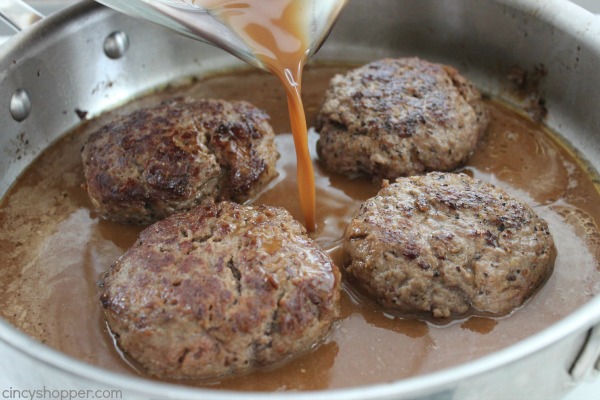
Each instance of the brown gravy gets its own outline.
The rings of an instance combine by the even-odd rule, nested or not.
[[[548,221],[558,249],[555,272],[543,288],[521,309],[507,317],[496,319],[473,317],[444,326],[418,321],[394,319],[345,287],[342,298],[342,318],[326,341],[314,351],[276,369],[210,383],[189,382],[188,384],[235,390],[305,390],[348,387],[391,381],[451,367],[493,352],[538,332],[564,317],[600,292],[600,235],[597,223],[600,219],[600,195],[585,167],[555,136],[494,100],[486,102],[493,120],[487,136],[464,170],[468,173],[502,187],[533,205],[537,212]],[[158,94],[147,96],[92,121],[61,140],[42,154],[22,176],[1,202],[0,215],[0,315],[26,333],[54,348],[89,363],[127,374],[143,375],[115,347],[104,323],[97,285],[101,275],[134,241],[140,229],[100,220],[94,212],[81,185],[83,180],[80,156],[81,145],[90,132],[119,114],[158,102],[162,98],[177,95],[247,100],[266,110],[278,135],[277,144],[282,155],[278,167],[281,174],[254,202],[286,207],[299,220],[303,215],[297,195],[294,146],[286,113],[286,96],[275,77],[261,72],[232,72],[203,79],[186,86],[169,88]],[[317,196],[317,231],[311,235],[340,263],[339,244],[344,228],[362,201],[376,193],[379,186],[365,179],[348,179],[323,169],[316,160],[314,149],[316,133],[309,134],[310,148],[315,165]],[[306,69],[303,97],[309,125],[313,125],[325,89],[332,74],[345,71],[344,67],[323,65]]]
[[[259,0],[194,0],[195,3],[201,5],[219,19],[251,48],[257,58],[279,79],[286,93],[292,134],[294,139],[297,162],[297,188],[305,226],[310,233],[316,230],[316,193],[314,172],[308,145],[308,134],[306,118],[301,96],[302,72],[311,48],[311,24],[313,8],[313,0],[282,0],[275,2],[267,2]],[[346,0],[337,0],[341,9]],[[335,15],[333,17],[328,23],[333,23]]]

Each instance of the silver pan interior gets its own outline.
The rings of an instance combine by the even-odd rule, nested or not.
[[[565,137],[596,170],[600,170],[600,22],[598,18],[563,0],[401,0],[352,0],[318,57],[325,60],[365,61],[386,56],[414,55],[455,65],[487,93],[518,103],[506,76],[514,65],[529,72],[542,64],[549,72],[539,87],[549,111],[546,123]],[[89,118],[145,92],[174,80],[214,70],[240,65],[239,61],[213,47],[184,38],[85,1],[36,25],[11,39],[0,49],[0,172],[0,196],[4,194],[24,168],[61,135],[81,122],[82,115]],[[0,320],[0,348],[9,356],[0,361],[0,372],[17,385],[52,385],[67,389],[120,389],[124,398],[230,399],[287,398],[385,399],[390,398],[507,398],[529,394],[528,398],[559,398],[575,381],[570,371],[582,348],[594,326],[600,324],[600,297],[596,299],[551,328],[500,352],[459,367],[407,380],[357,389],[314,393],[264,394],[214,392],[155,383],[110,373],[69,358],[31,340]]]

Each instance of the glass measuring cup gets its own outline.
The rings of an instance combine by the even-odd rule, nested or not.
[[[217,18],[204,8],[197,4],[202,1],[192,0],[95,0],[98,2],[119,11],[139,19],[145,20],[170,29],[184,35],[219,47],[248,63],[262,69],[266,69],[265,65],[254,53],[249,46]],[[311,16],[307,30],[310,44],[307,59],[316,53],[329,33],[347,0],[310,0]]]

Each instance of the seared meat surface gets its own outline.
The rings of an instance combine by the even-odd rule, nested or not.
[[[450,171],[464,163],[476,147],[479,139],[486,130],[488,119],[480,94],[472,84],[452,67],[428,62],[417,58],[385,59],[373,62],[342,75],[336,75],[331,81],[318,117],[317,127],[320,137],[317,146],[319,158],[328,169],[348,175],[362,174],[380,178],[392,179],[430,171]]]
[[[518,307],[540,287],[552,273],[556,250],[546,222],[537,216],[530,207],[499,188],[461,174],[430,173],[424,176],[401,178],[391,185],[386,181],[378,194],[364,203],[346,231],[344,237],[345,273],[358,287],[384,307],[404,315],[444,318],[465,316],[472,313],[483,315],[505,315]]]
[[[148,224],[161,219],[177,211],[188,210],[206,200],[222,200],[243,201],[252,196],[277,174],[275,165],[278,155],[274,142],[274,134],[265,112],[246,102],[184,98],[176,98],[154,107],[135,111],[105,126],[91,134],[82,151],[82,156],[87,192],[95,208],[104,218],[127,223]]]
[[[338,314],[340,275],[330,258],[307,236],[303,227],[284,209],[265,206],[254,207],[224,202],[216,204],[206,204],[184,213],[179,213],[152,225],[142,232],[138,240],[110,269],[105,277],[101,299],[108,322],[122,350],[147,369],[150,374],[163,378],[196,379],[215,377],[247,371],[252,368],[276,364],[310,349],[326,336]]]

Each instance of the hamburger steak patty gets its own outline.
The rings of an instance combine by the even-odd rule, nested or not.
[[[91,134],[82,151],[82,157],[87,191],[95,208],[105,218],[127,223],[148,224],[178,211],[188,210],[207,199],[245,201],[277,174],[275,164],[279,156],[274,143],[274,134],[265,112],[244,101],[232,101],[184,98],[175,98],[152,108],[142,109],[120,118]]]
[[[145,229],[137,241],[110,269],[105,276],[101,298],[108,322],[123,350],[155,376],[178,379],[215,377],[245,371],[254,367],[272,365],[311,348],[326,336],[338,314],[340,275],[330,258],[307,236],[303,227],[284,209],[266,206],[251,207],[228,202],[205,204],[188,212],[176,214]]]
[[[363,174],[378,178],[392,179],[429,171],[450,171],[464,163],[474,150],[488,123],[488,118],[480,94],[470,82],[450,66],[435,64],[416,58],[386,59],[373,62],[342,75],[336,75],[331,81],[317,120],[317,130],[320,134],[317,149],[320,160],[330,169],[348,175]]]
[[[505,315],[519,306],[541,286],[552,273],[556,254],[554,243],[546,222],[537,216],[531,208],[499,188],[461,174],[431,173],[423,176],[398,179],[393,185],[384,180],[383,187],[375,197],[366,201],[347,229],[344,237],[345,271],[358,287],[384,307],[400,314],[440,318],[465,316],[470,313],[485,315]]]

